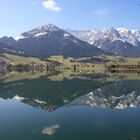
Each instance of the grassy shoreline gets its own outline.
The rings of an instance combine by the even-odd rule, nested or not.
[[[0,59],[5,61],[8,65],[16,67],[18,70],[19,66],[21,69],[34,70],[40,70],[44,71],[50,68],[53,69],[64,72],[65,71],[77,71],[83,73],[83,72],[87,73],[97,71],[127,71],[131,70],[132,71],[140,71],[140,58],[130,58],[115,56],[104,56],[106,55],[100,56],[91,57],[77,58],[68,57],[58,56],[50,56],[46,61],[38,58],[30,57],[17,56],[8,54],[3,54],[0,58]]]

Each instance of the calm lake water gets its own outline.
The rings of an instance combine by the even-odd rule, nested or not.
[[[139,108],[140,100],[140,74],[97,74],[73,75],[62,78],[62,75],[34,77],[30,75],[26,79],[26,74],[13,74],[2,79],[0,83],[0,139],[3,140],[95,140],[140,140],[140,106]]]

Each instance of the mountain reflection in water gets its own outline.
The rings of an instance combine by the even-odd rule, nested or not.
[[[140,103],[140,80],[137,80],[140,76],[135,73],[131,74],[113,74],[109,73],[100,74],[102,73],[75,75],[75,77],[73,73],[72,78],[65,77],[62,81],[52,80],[53,75],[44,76],[42,75],[35,77],[31,75],[27,75],[28,79],[25,78],[25,74],[20,73],[16,74],[11,78],[7,77],[1,81],[0,92],[0,98],[7,99],[13,99],[43,110],[49,111],[53,111],[63,106],[67,107],[74,106],[87,106],[104,108],[117,109],[124,109],[128,107],[138,107]],[[24,78],[18,78],[18,81],[15,77],[20,77],[20,75]],[[59,74],[53,76],[58,76],[59,78]]]

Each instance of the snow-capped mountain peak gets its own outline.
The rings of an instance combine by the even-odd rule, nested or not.
[[[56,26],[53,24],[50,23],[45,25],[37,28],[40,30],[41,31],[59,31],[60,29]]]
[[[15,36],[15,40],[17,40],[17,41],[21,39],[33,37],[37,38],[51,33],[51,32],[55,32],[56,30],[56,32],[62,30],[60,29],[56,26],[50,23],[48,24],[47,24],[43,26],[35,28],[27,32],[22,33],[22,34],[17,36],[16,38]]]

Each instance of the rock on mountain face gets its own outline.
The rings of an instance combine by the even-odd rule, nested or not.
[[[98,47],[99,48],[106,51],[109,51],[117,55],[123,56],[134,57],[139,57],[140,55],[140,32],[136,30],[129,30],[125,28],[119,28],[117,29],[113,28],[109,28],[111,29],[97,30],[96,29],[94,30],[81,31],[75,30],[66,30],[70,33],[80,39]]]
[[[45,58],[51,55],[59,55],[75,57],[89,56],[100,55],[105,53],[105,52],[93,46],[86,42],[82,41],[78,39],[77,38],[52,24],[47,24],[47,25],[40,27],[24,33],[19,36],[16,37],[16,44],[17,48],[33,56],[44,58]]]

